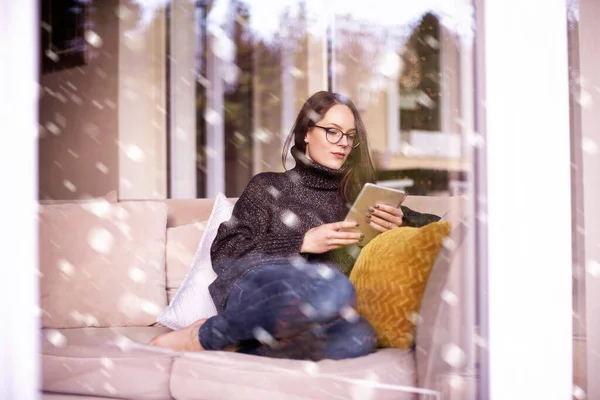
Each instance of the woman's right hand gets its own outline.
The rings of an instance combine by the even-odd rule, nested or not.
[[[357,222],[344,221],[325,224],[312,228],[305,234],[301,249],[301,253],[309,253],[318,254],[323,253],[345,246],[359,243],[364,237],[360,232],[344,230],[358,227]]]

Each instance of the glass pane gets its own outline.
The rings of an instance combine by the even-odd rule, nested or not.
[[[56,41],[47,33],[60,28],[60,47],[78,54],[54,65],[61,58],[50,49],[45,55],[52,68],[42,68],[40,79],[39,199],[75,200],[105,197],[101,214],[119,200],[212,197],[221,192],[230,197],[239,197],[252,177],[263,172],[280,172],[295,166],[292,158],[282,154],[283,145],[304,102],[314,93],[328,89],[348,96],[357,106],[367,128],[370,153],[376,166],[377,184],[405,190],[409,195],[405,205],[409,212],[452,222],[453,229],[437,259],[424,293],[411,298],[423,307],[410,314],[409,348],[398,351],[378,350],[383,363],[359,372],[352,396],[359,398],[407,392],[458,398],[476,398],[477,340],[472,188],[473,146],[478,144],[474,126],[474,11],[470,0],[426,1],[350,0],[259,0],[83,1],[61,1],[65,7],[43,7],[44,48]],[[65,256],[49,269],[67,279],[75,267]],[[165,306],[147,301],[141,306],[147,319]],[[84,315],[76,311],[77,324],[98,325],[91,312]],[[63,9],[73,2],[86,11],[69,17]],[[130,278],[138,284],[147,279],[141,269],[130,270]],[[372,388],[364,379],[390,385],[394,388]],[[49,26],[51,19],[69,25],[61,28]],[[100,242],[113,243],[108,230]],[[105,253],[99,260],[115,266]],[[143,298],[123,296],[125,303]],[[346,391],[345,377],[338,377]]]
[[[327,88],[327,63],[324,25],[315,25],[305,3],[292,1],[277,3],[233,1],[229,3],[228,12],[221,23],[225,27],[224,32],[205,30],[203,41],[216,40],[215,50],[208,50],[198,62],[210,62],[218,59],[218,72],[212,77],[205,70],[206,84],[198,87],[198,116],[201,121],[198,130],[199,162],[201,175],[215,173],[206,169],[206,157],[213,149],[206,150],[206,135],[214,134],[210,131],[214,114],[207,102],[210,98],[223,100],[225,155],[225,193],[232,197],[239,196],[252,176],[258,172],[283,170],[281,151],[283,142],[292,126],[296,111],[310,93]],[[208,1],[202,6],[206,14],[199,23],[205,26],[215,3]],[[198,194],[205,194],[205,180],[201,176],[198,180]],[[216,76],[222,78],[225,83],[224,87],[215,89],[213,82]],[[272,20],[271,15],[279,15],[279,20]],[[209,131],[204,133],[203,123],[208,126]]]
[[[367,12],[361,2],[350,2],[335,12],[333,36],[334,57],[333,74],[334,90],[344,93],[356,100],[369,128],[371,145],[380,180],[406,189],[408,193],[426,195],[460,193],[465,186],[469,160],[463,149],[467,134],[473,131],[473,84],[472,59],[473,21],[472,8],[469,2],[458,2],[451,6],[435,2],[407,2],[400,5],[403,12],[387,17],[381,12]],[[382,10],[374,5],[370,10]]]
[[[474,132],[474,74],[473,69],[474,11],[471,2],[424,2],[400,1],[394,6],[402,12],[386,13],[389,4],[383,0],[371,2],[368,7],[361,1],[327,2],[289,0],[281,2],[253,1],[230,1],[228,17],[219,23],[225,33],[210,31],[211,15],[218,3],[206,1],[206,44],[216,39],[220,44],[204,54],[206,62],[219,58],[219,74],[205,73],[207,81],[201,92],[197,115],[206,125],[206,135],[222,135],[225,145],[222,155],[225,160],[224,170],[212,169],[205,163],[203,169],[206,176],[223,173],[225,194],[231,197],[239,196],[252,176],[264,171],[280,171],[295,166],[289,157],[285,166],[281,162],[282,145],[304,101],[314,92],[329,89],[349,96],[357,106],[367,127],[369,144],[380,184],[403,189],[416,199],[438,197],[455,205],[447,218],[456,222],[464,218],[467,224],[455,251],[448,254],[452,264],[442,279],[443,286],[432,292],[433,315],[424,316],[425,339],[417,350],[423,368],[415,385],[455,396],[469,396],[475,393],[477,328],[475,318],[473,243],[472,228],[467,222],[473,217],[469,176],[472,166],[472,150],[477,141]],[[215,131],[210,102],[223,104],[223,133]],[[199,155],[214,153],[205,136],[198,135]],[[225,83],[221,90],[214,77],[221,77]],[[220,53],[229,45],[229,54]],[[197,193],[207,193],[203,186]]]
[[[474,74],[473,69],[474,11],[470,2],[423,2],[401,1],[394,5],[402,12],[386,13],[387,1],[370,1],[368,7],[361,1],[348,1],[333,10],[332,25],[332,70],[333,90],[343,93],[355,100],[368,129],[369,143],[377,170],[379,184],[400,188],[414,196],[451,196],[462,201],[454,212],[469,220],[472,216],[470,171],[472,167],[472,152],[474,141]],[[465,235],[453,255],[454,261],[443,279],[443,287],[431,291],[440,271],[434,272],[423,300],[421,330],[436,337],[429,341],[417,339],[417,363],[422,365],[419,375],[419,386],[441,390],[448,398],[476,398],[477,339],[476,332],[474,289],[475,266],[473,260],[472,228],[467,225]],[[437,297],[442,303],[435,306],[438,313],[434,318],[427,310]]]

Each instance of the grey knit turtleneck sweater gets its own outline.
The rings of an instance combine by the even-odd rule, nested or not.
[[[283,173],[260,173],[253,177],[236,203],[230,221],[221,224],[211,248],[212,267],[218,276],[209,289],[218,311],[223,311],[230,289],[246,272],[253,268],[264,265],[302,261],[313,262],[327,262],[349,276],[355,259],[349,253],[348,248],[342,248],[322,254],[300,254],[304,234],[310,229],[319,225],[343,220],[349,209],[338,190],[344,170],[334,170],[314,163],[296,148],[292,148],[292,155],[296,161],[296,167]]]

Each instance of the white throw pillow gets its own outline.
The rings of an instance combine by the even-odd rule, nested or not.
[[[217,275],[212,268],[210,253],[211,246],[216,236],[219,225],[231,218],[234,205],[221,193],[216,196],[214,205],[190,267],[187,272],[182,283],[171,302],[157,318],[157,322],[171,329],[176,330],[186,327],[200,319],[208,318],[217,314],[216,308],[210,295],[208,287],[215,279]]]

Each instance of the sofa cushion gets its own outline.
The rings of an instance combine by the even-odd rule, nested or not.
[[[91,326],[141,326],[153,324],[156,316],[166,304],[165,277],[165,238],[167,211],[164,202],[125,202],[113,204],[99,202],[40,206],[39,221],[40,289],[41,323],[43,327],[68,328]]]
[[[378,345],[382,347],[397,347],[403,349],[410,348],[414,341],[414,316],[418,311],[429,274],[445,239],[450,232],[451,224],[445,221],[431,223],[421,228],[402,227],[380,234],[362,250],[349,277],[356,289],[357,297],[356,307],[359,314],[367,319],[373,326],[377,334]]]
[[[82,395],[72,394],[67,394],[47,392],[41,392],[39,399],[42,400],[102,400],[111,399],[108,397],[103,397]]]
[[[166,267],[167,293],[168,301],[171,302],[182,283],[194,258],[195,253],[206,226],[207,221],[202,222],[193,223],[175,227],[167,228],[166,258]]]
[[[177,399],[213,399],[260,400],[357,399],[401,399],[414,399],[412,394],[398,390],[400,386],[414,386],[416,377],[413,353],[407,350],[384,349],[367,356],[349,360],[324,360],[318,362],[268,358],[235,353],[210,351],[195,353],[187,353],[173,362],[171,381],[171,395]],[[372,387],[378,383],[392,385],[398,385],[397,389]]]
[[[41,353],[42,390],[49,392],[137,399],[151,399],[162,400],[170,398],[169,381],[173,357],[167,354],[130,349],[123,346],[110,346],[108,342],[120,343],[124,340],[131,340],[146,343],[157,334],[164,333],[168,329],[159,327],[131,327],[129,328],[105,328],[45,329],[41,331]]]
[[[50,199],[50,198],[39,200],[39,204],[43,205],[68,204],[77,204],[93,202],[98,201],[106,201],[110,203],[117,203],[118,199],[117,190],[112,190],[107,193],[103,196],[99,197],[90,197],[75,199]]]
[[[156,321],[161,324],[174,330],[183,328],[203,318],[209,318],[217,313],[216,308],[209,291],[209,286],[217,276],[212,267],[210,251],[211,247],[221,223],[230,219],[234,205],[220,192],[216,197],[213,209],[201,237],[192,262],[181,285],[169,305],[161,312]]]
[[[168,199],[164,200],[168,207],[168,227],[175,227],[208,220],[215,202],[215,198],[200,198],[198,199]],[[227,198],[233,205],[237,200],[237,198]]]

